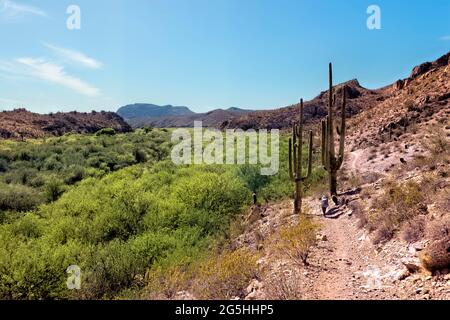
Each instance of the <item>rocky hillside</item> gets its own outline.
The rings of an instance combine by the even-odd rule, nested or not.
[[[235,117],[230,121],[226,121],[222,124],[222,128],[260,129],[264,128],[271,129],[283,129],[290,128],[293,122],[298,120],[298,112],[299,104],[295,104],[284,108],[274,110],[262,111],[258,111]],[[370,90],[363,87],[359,84],[358,80],[355,79],[335,86],[336,98],[340,98],[345,87],[346,87],[348,100],[348,107],[347,109],[348,115],[355,115],[364,109],[388,98],[390,91],[388,87],[375,90]],[[307,123],[313,123],[323,118],[326,114],[326,110],[328,102],[328,95],[326,90],[310,101],[305,102],[304,116]]]
[[[60,136],[69,133],[94,133],[103,128],[112,128],[119,132],[126,132],[131,131],[131,127],[119,116],[115,113],[111,112],[103,112],[81,113],[77,112],[59,113],[44,115],[30,112],[24,109],[17,109],[12,111],[6,111],[0,112],[0,138],[9,139],[15,139],[38,138],[51,135]]]
[[[376,109],[378,114],[379,109],[388,109],[394,112],[404,105],[409,105],[411,116],[418,117],[417,110],[412,110],[416,107],[423,110],[429,115],[446,105],[450,95],[448,84],[449,79],[447,70],[450,52],[433,62],[426,62],[414,68],[410,76],[391,85],[375,90],[370,90],[362,87],[356,79],[337,85],[335,91],[339,102],[344,85],[347,87],[348,106],[347,111],[348,116],[354,116],[365,110]],[[252,128],[256,129],[263,128],[276,128],[280,129],[289,128],[298,115],[298,104],[275,110],[253,112],[234,118],[230,121],[224,121],[222,128],[240,128],[245,129]],[[326,90],[312,100],[305,103],[305,119],[307,123],[314,123],[325,115],[328,98]],[[374,114],[373,110],[368,112]]]

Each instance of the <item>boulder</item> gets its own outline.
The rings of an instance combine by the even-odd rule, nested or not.
[[[410,76],[411,80],[412,79],[419,77],[419,76],[424,74],[432,69],[433,64],[430,62],[427,62],[415,67],[412,72]]]
[[[414,273],[418,272],[421,268],[419,264],[418,264],[414,261],[402,261],[402,263],[410,273]]]
[[[425,248],[420,256],[421,263],[426,269],[432,272],[435,271],[450,268],[450,236],[447,237],[439,241],[434,242],[430,244],[427,248]]]
[[[405,81],[404,81],[400,79],[400,80],[397,81],[394,85],[394,89],[397,90],[401,90],[403,89],[405,85]]]
[[[262,289],[262,283],[255,279],[254,278],[246,289],[246,291],[249,295],[250,294],[254,292]]]

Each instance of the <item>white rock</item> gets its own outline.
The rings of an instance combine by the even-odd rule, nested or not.
[[[246,292],[249,293],[249,294],[261,289],[262,287],[262,283],[255,279],[253,279],[248,287],[247,286]]]

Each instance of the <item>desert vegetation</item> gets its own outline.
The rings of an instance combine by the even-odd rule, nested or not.
[[[107,174],[138,163],[147,162],[157,162],[167,157],[169,153],[169,134],[161,130],[155,130],[147,133],[142,130],[127,134],[116,134],[115,129],[103,129],[95,135],[66,135],[62,137],[33,140],[22,142],[8,140],[0,141],[0,211],[25,212],[34,209],[40,204],[54,202],[66,191],[85,178],[94,177],[100,178]]]
[[[277,176],[261,177],[259,166],[243,165],[216,165],[176,166],[167,158],[170,146],[168,130],[150,129],[121,134],[108,129],[93,135],[74,135],[23,142],[1,141],[0,238],[0,297],[4,299],[90,299],[122,297],[149,297],[170,298],[182,288],[187,288],[199,297],[210,299],[224,299],[242,295],[242,290],[257,273],[256,254],[242,249],[229,250],[226,243],[231,238],[232,222],[239,218],[251,204],[252,192],[256,192],[261,202],[265,203],[290,197],[292,188],[289,178],[287,155],[288,138],[284,135],[281,142],[281,167]],[[71,265],[78,265],[82,271],[82,290],[66,290],[67,268]],[[324,182],[324,173],[316,161],[305,189]]]

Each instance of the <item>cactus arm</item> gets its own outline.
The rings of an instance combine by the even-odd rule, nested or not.
[[[329,171],[330,167],[330,162],[329,145],[330,145],[329,138],[328,130],[329,126],[329,119],[327,115],[327,117],[325,125],[326,132],[325,130],[325,161],[324,166],[325,170]]]
[[[328,140],[329,150],[329,158],[330,156],[329,163],[330,167],[331,167],[333,160],[335,156],[334,139],[333,116],[333,108],[335,100],[334,96],[333,83],[333,78],[332,65],[330,62],[329,67],[329,97],[328,128],[328,136],[329,142]]]
[[[339,158],[337,166],[338,166],[338,170],[341,167],[344,160],[345,145],[346,125],[346,117],[345,113],[346,105],[346,87],[344,87],[343,94],[343,100],[341,114],[341,122],[340,137]]]
[[[322,164],[325,168],[326,164],[326,160],[325,162],[326,156],[325,158],[326,152],[326,124],[325,120],[322,120],[321,137],[321,156]]]
[[[294,124],[293,129],[293,134],[292,132],[293,138],[292,136],[293,140],[293,146],[296,146],[297,144],[297,128],[296,124]]]
[[[293,182],[294,179],[294,176],[292,162],[292,147],[293,147],[292,143],[292,139],[290,137],[289,140],[289,157],[288,161],[289,169],[289,174],[290,178]]]
[[[301,179],[302,175],[302,154],[303,134],[303,99],[301,99],[300,104],[300,113],[299,124],[298,147],[297,151],[298,153],[297,172],[297,178]]]
[[[312,156],[313,150],[313,133],[311,130],[309,133],[309,152],[308,165],[308,169],[306,179],[307,179],[311,176],[312,170],[312,160],[313,154]]]
[[[294,125],[293,130],[293,135],[292,154],[292,159],[293,157],[292,167],[293,177],[295,177],[297,173],[297,132],[296,125]]]

